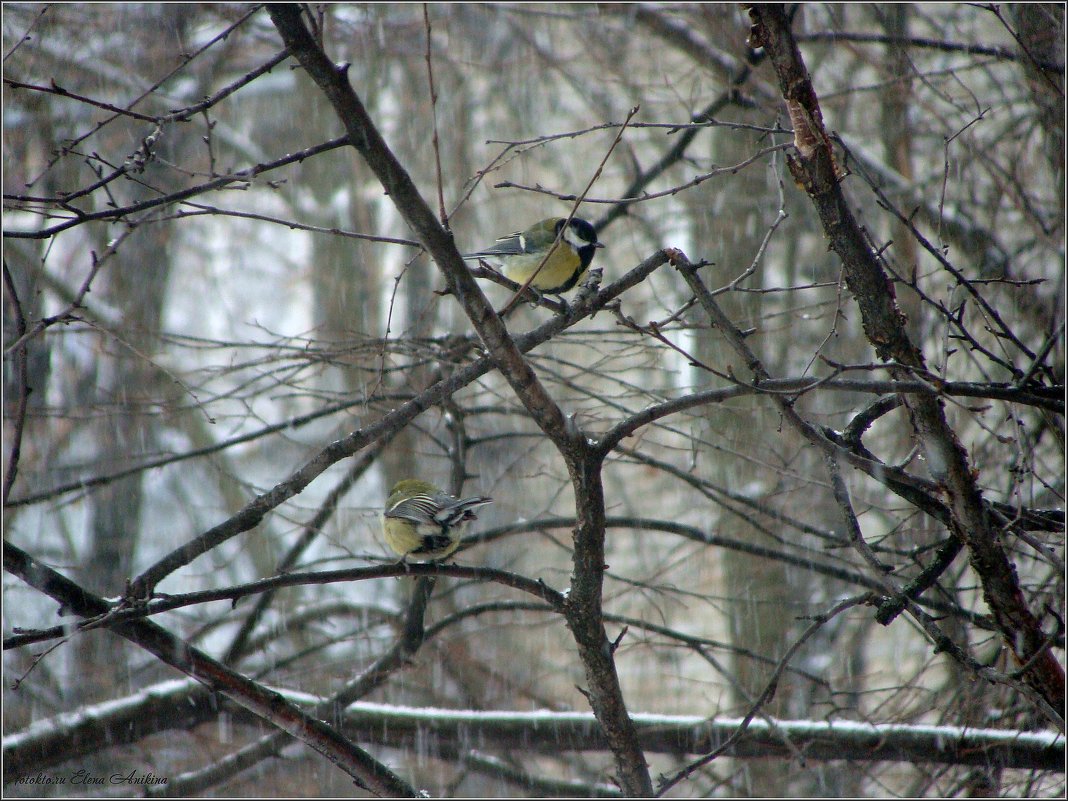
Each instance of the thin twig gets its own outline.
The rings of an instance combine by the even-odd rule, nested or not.
[[[743,735],[756,715],[774,696],[780,679],[792,658],[804,643],[829,621],[846,610],[870,602],[871,593],[865,593],[841,601],[826,613],[814,617],[813,621],[787,651],[779,662],[771,678],[763,691],[754,702],[738,727],[721,746],[691,763],[671,777],[661,776],[656,795],[660,797],[681,781],[687,778],[695,771],[727,752]]]
[[[572,194],[558,193],[540,186],[533,186],[504,181],[494,185],[495,188],[512,188],[547,195],[563,201],[574,201],[595,204],[633,204],[676,195],[685,190],[695,187],[712,178],[722,175],[733,175],[767,155],[782,150],[787,150],[793,147],[792,141],[764,148],[739,163],[725,167],[717,168],[694,177],[690,181],[659,192],[613,198],[588,198],[583,195],[577,196]]]
[[[73,299],[64,310],[55,315],[43,318],[36,323],[4,351],[5,356],[24,346],[30,340],[51,326],[61,322],[69,322],[75,319],[74,312],[81,307],[86,294],[90,291],[91,285],[99,271],[106,261],[117,253],[119,248],[126,238],[131,235],[136,228],[136,224],[131,224],[114,239],[108,245],[103,254],[98,257],[95,252],[91,252],[92,265],[81,286]]]
[[[194,52],[184,57],[174,68],[125,106],[125,110],[130,111],[147,97],[154,96],[159,88],[179,72],[187,67],[190,63],[219,42],[224,41],[250,18],[260,10],[260,4],[254,4],[242,16],[231,25],[209,40]],[[113,114],[98,123],[85,133],[67,142],[45,166],[39,174],[27,183],[27,187],[33,185],[73,148],[118,118],[120,114]],[[265,71],[262,66],[241,79],[233,88],[242,85]],[[284,50],[267,62],[272,66],[284,59],[288,54]],[[203,106],[203,102],[187,110],[190,114],[195,113]]]
[[[448,229],[448,216],[446,211],[443,190],[443,176],[440,156],[439,135],[437,116],[437,105],[438,97],[435,86],[432,62],[432,27],[429,15],[429,7],[427,3],[423,3],[423,15],[426,34],[426,47],[425,56],[428,78],[431,103],[433,132],[432,137],[432,143],[435,159],[437,190],[439,205],[439,213],[442,226]]]
[[[15,353],[15,370],[18,390],[11,440],[11,448],[8,458],[7,469],[3,479],[2,499],[5,504],[17,474],[30,390],[28,384],[28,353],[24,342]],[[11,273],[5,258],[3,265],[3,279],[11,314],[15,323],[15,332],[21,342],[24,338],[26,331],[26,321]]]

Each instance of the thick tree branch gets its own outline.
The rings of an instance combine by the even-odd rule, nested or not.
[[[910,476],[899,468],[889,467],[854,451],[863,448],[855,443],[853,450],[840,446],[841,437],[832,431],[822,431],[803,418],[794,407],[793,399],[778,393],[769,393],[770,397],[786,421],[806,440],[832,458],[839,458],[875,477],[947,526],[955,537],[964,540],[965,534],[948,507],[937,500],[937,485],[930,487],[931,482]],[[754,378],[753,383],[757,386],[771,377],[763,364],[725,313],[697,274],[697,268],[679,251],[674,251],[672,259],[710,317],[713,325],[719,329],[734,351],[740,355]],[[1050,703],[1038,688],[1025,687],[1004,674],[993,675],[990,671],[978,665],[938,630],[930,616],[910,602],[907,607],[929,632],[937,650],[944,651],[971,669],[1026,691],[1047,716],[1057,717],[1059,708]],[[1054,659],[1049,651],[1049,638],[1044,636],[1041,645],[1032,653]]]
[[[865,333],[880,357],[899,366],[890,370],[892,377],[905,380],[911,370],[926,370],[924,357],[908,336],[904,317],[896,305],[893,285],[861,229],[839,183],[841,177],[823,121],[817,96],[781,5],[759,4],[749,7],[753,25],[751,45],[765,47],[775,67],[795,133],[796,156],[787,162],[796,181],[809,195],[822,222],[831,247],[841,259],[845,280],[860,309]],[[903,399],[933,478],[946,495],[955,533],[964,539],[972,565],[982,585],[983,595],[1006,642],[1019,664],[1027,666],[1024,678],[1054,710],[1064,709],[1064,671],[1046,647],[1047,638],[1037,618],[1030,612],[1014,566],[1001,545],[999,534],[987,511],[967,454],[947,420],[940,398],[906,394]]]
[[[612,748],[622,789],[633,795],[650,796],[653,788],[645,760],[626,709],[601,616],[600,600],[603,569],[604,505],[600,481],[601,454],[595,453],[576,426],[569,424],[482,293],[455,246],[450,232],[441,226],[407,172],[385,142],[346,77],[345,70],[334,66],[302,23],[298,5],[279,4],[267,6],[272,20],[290,51],[329,99],[350,137],[351,144],[360,152],[400,212],[444,274],[450,291],[456,297],[497,366],[535,422],[560,451],[568,466],[574,488],[579,522],[576,532],[575,574],[567,617],[580,649],[590,686],[590,702]]]
[[[812,761],[899,762],[903,764],[953,764],[1064,772],[1064,738],[1051,731],[1024,732],[1009,730],[844,721],[771,720],[771,724],[757,718],[724,755],[745,760],[791,756],[784,735]],[[442,751],[464,755],[472,742],[491,742],[503,748],[514,747],[541,754],[588,753],[606,748],[593,717],[586,713],[553,713],[512,710],[485,712],[394,707],[377,703],[358,703],[347,708],[343,724],[385,747],[414,748],[432,730]],[[72,756],[94,753],[111,737],[119,736],[116,745],[135,741],[126,735],[144,725],[145,734],[187,726],[182,718],[191,708],[212,706],[206,690],[186,682],[172,682],[86,709],[86,714],[67,727],[57,718],[42,720],[4,739],[4,779],[59,764]],[[717,749],[737,732],[740,719],[634,713],[643,747],[649,752],[682,757]],[[318,700],[305,694],[284,694],[289,701],[309,709]],[[63,748],[72,742],[87,747],[65,752]],[[234,711],[238,724],[247,713],[239,709]]]
[[[570,441],[563,414],[541,384],[467,268],[453,241],[451,232],[442,227],[404,167],[389,148],[346,76],[347,68],[332,64],[302,23],[299,5],[270,4],[268,10],[288,49],[330,101],[348,134],[350,144],[359,151],[403,217],[443,272],[450,291],[461,305],[481,339],[495,359],[497,366],[543,431],[557,444]]]

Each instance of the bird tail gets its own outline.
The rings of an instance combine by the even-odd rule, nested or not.
[[[449,527],[477,519],[477,516],[473,510],[480,506],[492,503],[492,498],[485,496],[476,496],[459,500],[442,509],[436,517],[436,522],[444,526]]]

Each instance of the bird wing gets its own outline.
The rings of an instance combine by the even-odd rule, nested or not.
[[[522,232],[515,232],[506,236],[496,240],[498,244],[484,250],[465,255],[465,258],[471,258],[516,255],[528,252],[527,245],[527,241]]]
[[[406,498],[384,512],[385,517],[405,519],[417,524],[433,524],[447,528],[476,518],[472,510],[476,507],[493,502],[491,498],[482,496],[466,498],[459,500],[443,493],[436,496],[421,494]]]
[[[437,523],[436,515],[441,511],[433,496],[422,494],[403,499],[383,513],[387,517],[405,519],[417,524]]]

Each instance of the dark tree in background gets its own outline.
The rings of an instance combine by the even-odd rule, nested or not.
[[[416,795],[767,796],[1062,795],[1064,791],[1064,5],[976,5],[95,5],[6,4],[4,18],[4,782],[9,795]],[[574,213],[594,223],[603,242],[592,278],[565,299],[535,297],[459,257],[542,218]],[[381,538],[379,515],[389,485],[407,476],[493,498],[450,563],[398,565]]]

